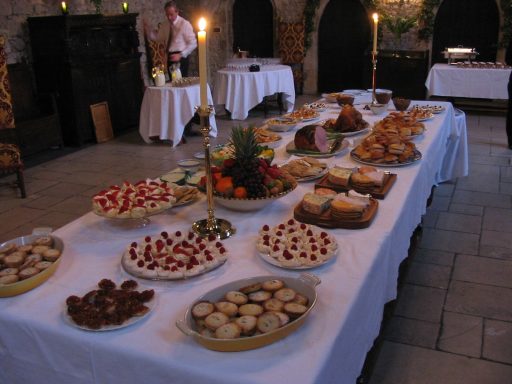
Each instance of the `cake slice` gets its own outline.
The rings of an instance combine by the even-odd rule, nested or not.
[[[319,195],[314,193],[307,193],[303,198],[302,202],[303,208],[306,211],[313,214],[319,215],[329,208],[332,198],[324,196]]]

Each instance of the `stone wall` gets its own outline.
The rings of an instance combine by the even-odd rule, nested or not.
[[[182,15],[191,21],[195,28],[200,15],[206,17],[209,22],[208,37],[208,59],[210,84],[214,87],[215,72],[225,65],[226,60],[232,56],[233,33],[232,28],[232,11],[235,0],[178,0]],[[8,62],[31,61],[30,46],[26,18],[32,16],[60,15],[60,0],[2,0],[0,11],[0,33],[6,36],[7,43],[6,47]],[[141,68],[146,84],[150,84],[147,77],[145,49],[143,35],[142,20],[146,19],[150,25],[155,25],[164,20],[163,5],[166,0],[128,0],[130,12],[138,13],[138,28],[140,35]],[[279,21],[294,22],[301,21],[306,0],[269,0],[273,3],[275,32],[274,55],[278,56],[277,26]],[[410,32],[405,33],[398,42],[394,36],[384,29],[383,37],[379,43],[380,49],[398,48],[405,49],[429,49],[429,43],[419,41],[414,27]],[[316,93],[318,63],[317,34],[313,32],[311,48],[307,52],[305,63],[305,93]],[[417,12],[420,6],[421,0],[381,0],[380,4],[388,14],[398,16],[410,16]],[[95,12],[95,6],[88,0],[73,0],[67,2],[70,14],[86,14]],[[102,14],[117,14],[121,12],[121,0],[103,0]],[[190,56],[190,76],[197,75],[197,52]],[[328,0],[321,0],[315,19],[315,25],[318,25]]]

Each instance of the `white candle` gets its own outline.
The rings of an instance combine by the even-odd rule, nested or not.
[[[122,5],[122,9],[123,13],[128,13],[129,9],[128,3],[127,2],[123,2]]]
[[[206,56],[206,30],[205,32],[206,25],[206,21],[203,17],[199,21],[198,43],[199,65],[200,89],[200,103],[201,108],[205,109],[208,105],[207,98],[207,79]]]
[[[61,10],[63,14],[67,14],[68,12],[68,10],[66,2],[62,1],[64,2],[61,2]]]
[[[373,53],[376,54],[377,52],[377,46],[378,28],[378,15],[377,13],[373,13],[372,17],[373,17],[374,24],[373,41]]]

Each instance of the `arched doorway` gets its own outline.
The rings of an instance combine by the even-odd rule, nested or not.
[[[249,55],[255,57],[273,57],[273,8],[271,0],[236,0],[233,6],[233,51],[235,52],[239,49],[245,51],[249,51]]]
[[[444,0],[441,5],[437,13],[434,26],[434,30],[432,52],[432,63],[442,62],[446,62],[441,52],[447,47],[454,47],[461,45],[468,47],[475,48],[480,54],[477,58],[478,61],[495,61],[498,47],[499,21],[499,11],[495,0]]]
[[[364,84],[364,72],[366,56],[365,52],[369,46],[371,29],[367,11],[359,0],[331,0],[326,6],[319,24],[318,47],[318,92],[328,92],[351,88],[361,88]]]

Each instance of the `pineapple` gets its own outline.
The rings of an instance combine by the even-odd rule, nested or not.
[[[254,128],[251,127],[246,129],[239,127],[237,128],[233,127],[231,137],[231,144],[233,148],[233,157],[224,162],[223,170],[223,174],[233,178],[233,183],[235,187],[241,187],[245,188],[248,197],[264,197],[268,194],[263,184],[264,173],[260,168],[268,167],[268,163],[264,160],[257,157],[261,151],[261,147],[257,144]]]

